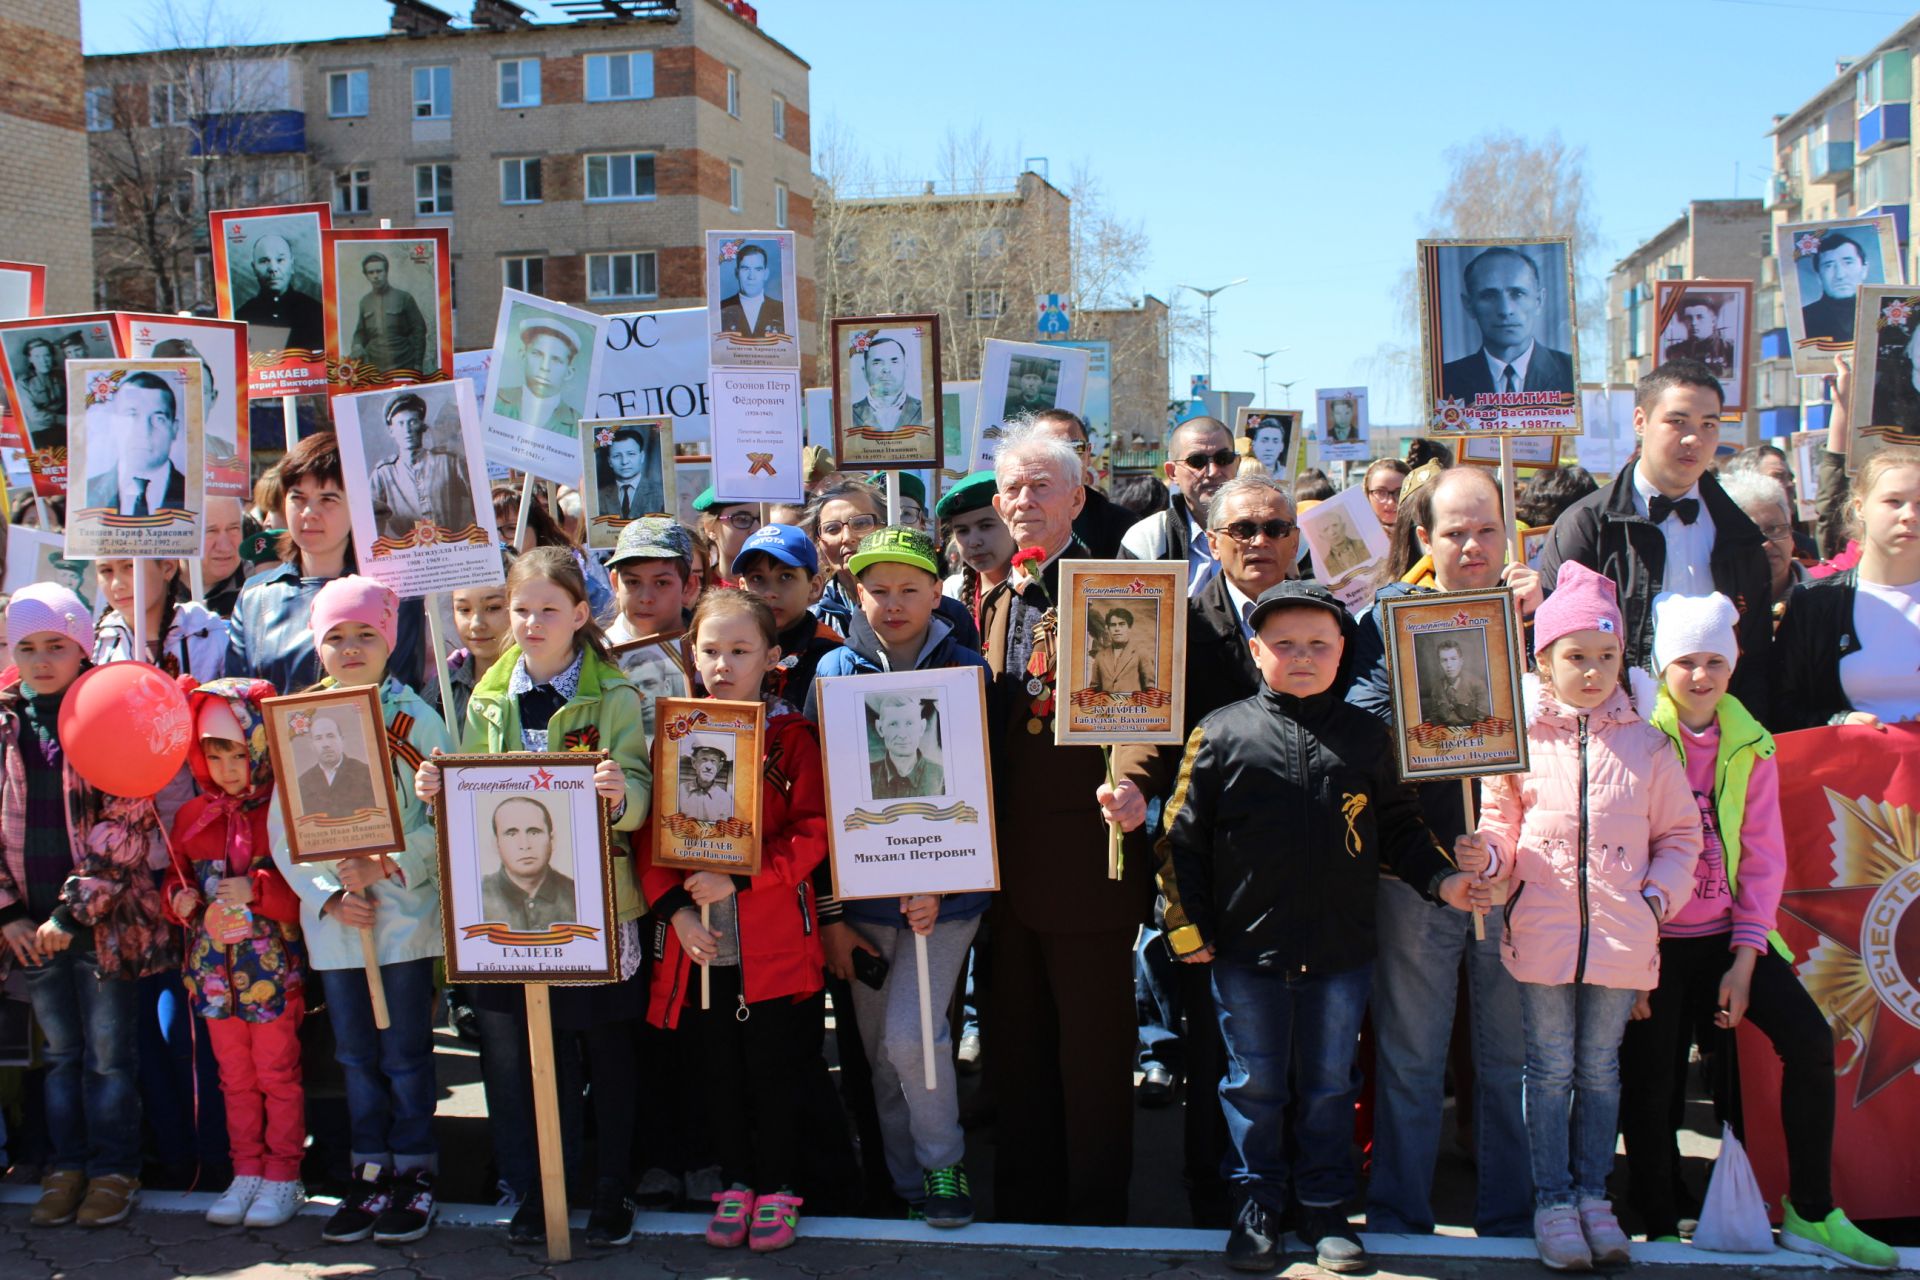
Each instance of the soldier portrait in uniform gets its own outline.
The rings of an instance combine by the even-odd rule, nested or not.
[[[481,871],[480,893],[483,919],[523,932],[543,932],[554,924],[575,922],[579,917],[575,881],[561,867],[571,867],[571,846],[564,834],[565,808],[556,814],[553,807],[532,794],[502,797],[492,807],[489,824],[490,841],[483,835],[479,867]]]
[[[78,358],[110,358],[119,354],[114,327],[108,315],[56,318],[50,323],[39,318],[15,322],[0,329],[0,353],[11,381],[13,413],[19,417],[32,450],[64,448],[68,442],[67,360]]]
[[[376,527],[381,537],[404,538],[423,523],[452,531],[464,530],[475,522],[473,486],[462,456],[458,412],[450,396],[437,397],[450,421],[436,434],[428,399],[419,390],[394,393],[383,405],[384,433],[362,423],[362,446],[370,480],[371,499]]]
[[[1900,282],[1899,250],[1892,214],[1827,222],[1787,224],[1775,228],[1783,301],[1795,372],[1801,376],[1831,375],[1833,353],[1854,350],[1857,297],[1863,287]]]
[[[571,321],[529,307],[515,321],[492,406],[494,414],[571,438],[577,438],[581,419],[589,416],[586,394],[586,373],[593,335]]]
[[[699,822],[720,822],[734,817],[734,803],[732,786],[733,762],[729,754],[734,741],[729,737],[696,733],[688,736],[679,748],[677,813]]]
[[[1851,472],[1884,447],[1920,445],[1920,295],[1911,286],[1864,287],[1860,296],[1870,327],[1861,333],[1849,408],[1853,425],[1848,446],[1848,467]]]
[[[1484,634],[1479,628],[1462,628],[1456,631],[1425,632],[1413,638],[1418,666],[1419,697],[1422,722],[1450,727],[1471,726],[1491,716]]]
[[[944,796],[946,787],[941,746],[942,690],[930,688],[870,694],[865,697],[871,799],[877,801]]]
[[[1059,379],[1060,361],[1045,357],[1023,356],[1012,357],[1004,395],[1002,418],[1007,419],[1055,407],[1054,395]]]
[[[447,380],[452,374],[450,233],[445,228],[330,230],[322,234],[328,347],[334,362],[328,373],[335,395]]]
[[[1749,352],[1752,281],[1688,280],[1660,280],[1655,282],[1654,314],[1657,343],[1656,364],[1675,359],[1691,359],[1705,365],[1722,385],[1723,417],[1738,417],[1745,409],[1745,375]]]
[[[365,252],[360,261],[360,270],[368,289],[360,298],[347,354],[348,359],[361,361],[386,374],[404,371],[422,374],[434,371],[429,354],[429,321],[411,291],[394,286],[390,258],[378,250]]]

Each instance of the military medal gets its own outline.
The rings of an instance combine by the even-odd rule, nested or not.
[[[1031,676],[1026,684],[1026,691],[1030,697],[1037,698],[1042,694],[1045,688],[1044,680],[1037,676]]]

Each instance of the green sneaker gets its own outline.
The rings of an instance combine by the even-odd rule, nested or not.
[[[962,1228],[973,1221],[974,1209],[968,1176],[962,1164],[957,1163],[945,1168],[923,1172],[924,1201],[922,1205],[923,1220],[935,1228]]]
[[[1837,1206],[1823,1221],[1815,1223],[1804,1220],[1795,1211],[1789,1198],[1783,1197],[1784,1218],[1780,1233],[1781,1244],[1789,1250],[1826,1257],[1851,1267],[1874,1271],[1891,1271],[1897,1268],[1899,1260],[1896,1250],[1874,1239],[1855,1227]]]

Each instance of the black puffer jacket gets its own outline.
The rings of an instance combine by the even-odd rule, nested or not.
[[[1206,716],[1189,737],[1176,786],[1167,808],[1163,853],[1171,855],[1172,876],[1163,877],[1169,946],[1182,956],[1211,943],[1218,957],[1238,963],[1298,972],[1341,972],[1367,963],[1375,957],[1375,903],[1382,862],[1428,896],[1452,866],[1422,819],[1415,792],[1399,780],[1387,730],[1378,719],[1339,698],[1353,653],[1354,623],[1339,609],[1347,644],[1340,676],[1329,691],[1303,699],[1267,689]],[[1305,584],[1287,584],[1303,593],[1325,591]]]

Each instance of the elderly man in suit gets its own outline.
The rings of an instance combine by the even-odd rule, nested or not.
[[[1189,733],[1207,714],[1256,694],[1261,684],[1249,644],[1251,628],[1246,621],[1261,593],[1287,578],[1300,549],[1292,497],[1270,476],[1250,476],[1225,482],[1211,494],[1204,534],[1220,569],[1188,600],[1184,729]],[[1226,1065],[1206,966],[1175,963],[1165,945],[1159,908],[1154,927],[1145,933],[1137,953],[1136,978],[1143,1102],[1169,1101],[1178,1078],[1187,1079],[1184,1172],[1196,1225],[1225,1227],[1235,1211],[1219,1166],[1228,1141],[1217,1089]],[[1182,754],[1182,747],[1127,745],[1113,751],[1119,788],[1102,794],[1110,811],[1127,830],[1127,861],[1153,862],[1152,833],[1144,828],[1149,799],[1170,796]]]
[[[521,322],[518,327],[522,386],[501,388],[495,393],[493,411],[500,416],[529,423],[567,436],[577,436],[580,414],[575,405],[563,398],[575,375],[580,348],[577,338],[564,324],[538,314]]]
[[[332,714],[324,711],[315,714],[309,734],[318,762],[298,776],[298,795],[304,815],[347,818],[362,810],[376,808],[376,801],[371,771],[368,765],[346,754],[344,736],[339,720]]]
[[[1462,302],[1473,316],[1481,336],[1481,347],[1466,357],[1445,363],[1442,370],[1442,395],[1447,398],[1464,400],[1470,407],[1478,394],[1525,392],[1575,392],[1575,374],[1571,356],[1536,341],[1544,301],[1541,271],[1532,257],[1512,247],[1494,245],[1470,260],[1463,274]]]
[[[108,405],[113,427],[112,442],[117,461],[114,471],[90,477],[87,488],[87,507],[107,508],[123,516],[148,516],[164,510],[183,510],[186,503],[184,474],[172,464],[171,453],[181,427],[173,389],[159,375],[141,370],[123,379]]]
[[[924,424],[922,400],[907,394],[905,385],[906,357],[905,345],[895,338],[883,336],[874,340],[861,355],[868,393],[849,407],[854,426],[886,430]]]
[[[782,300],[767,293],[766,288],[770,271],[769,254],[758,245],[748,244],[739,251],[735,259],[736,293],[723,298],[721,308],[721,328],[722,332],[757,338],[787,333]]]

